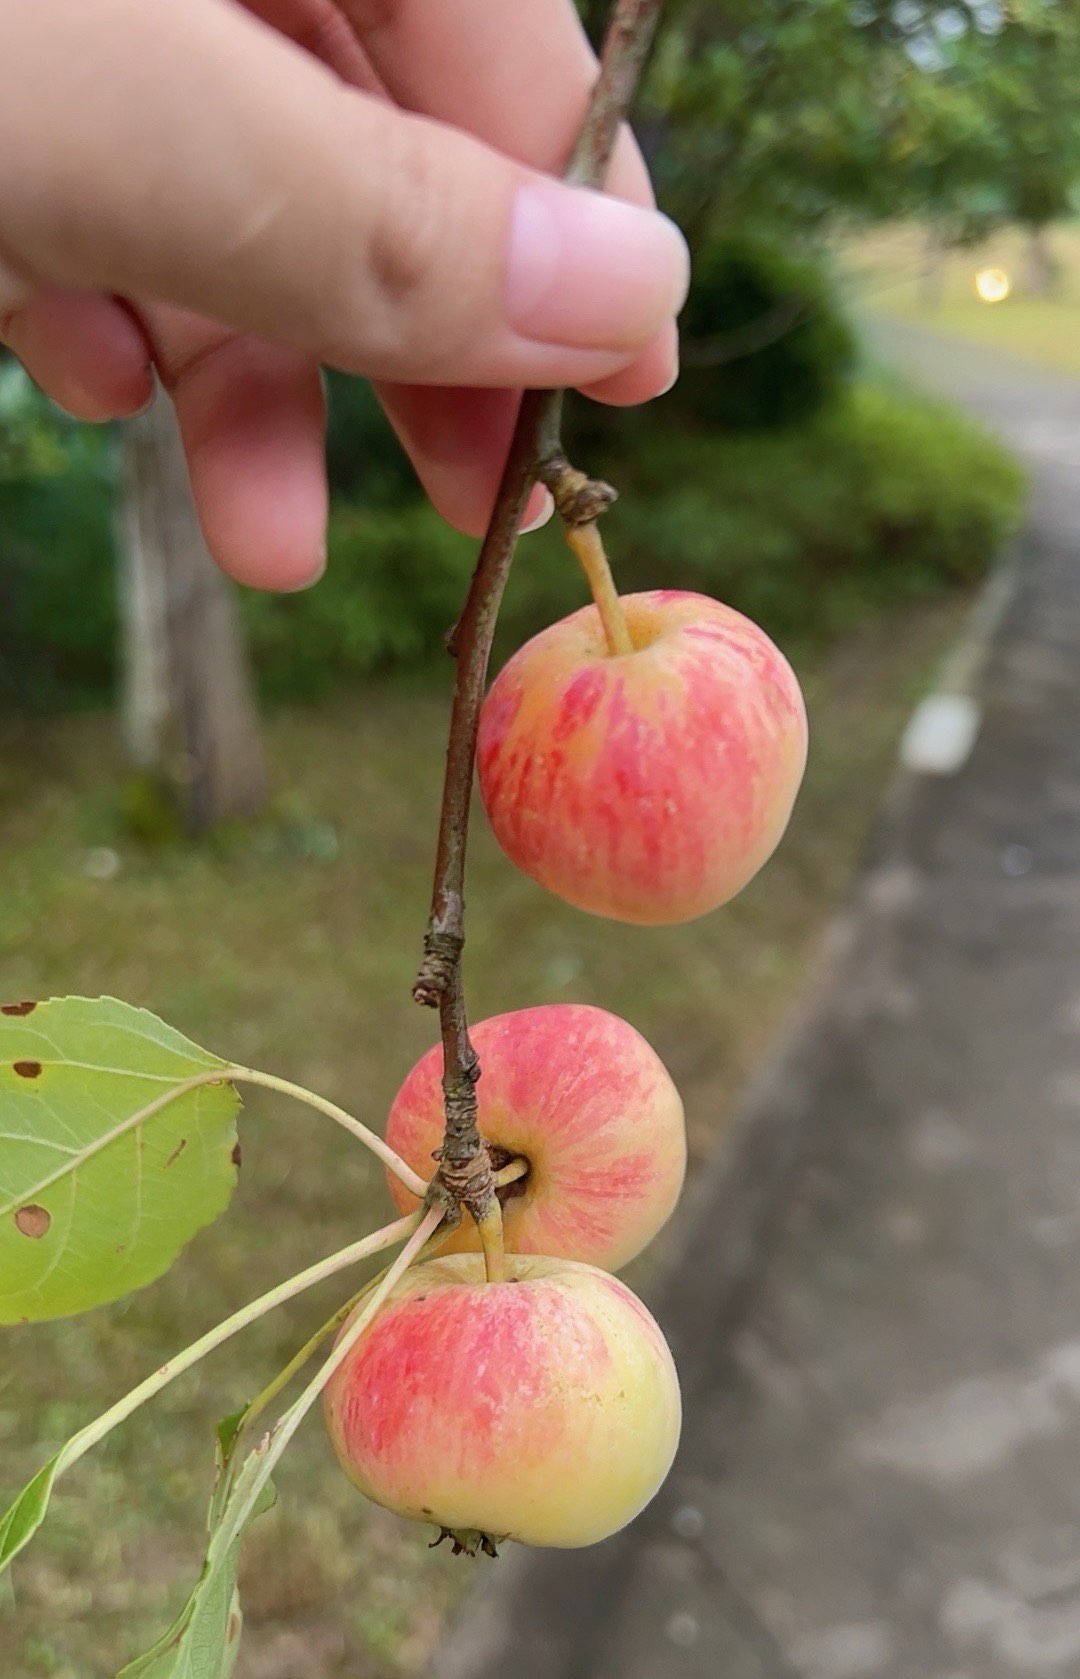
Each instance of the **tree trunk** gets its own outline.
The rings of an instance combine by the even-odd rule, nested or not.
[[[123,726],[127,757],[139,770],[162,777],[176,789],[187,828],[199,833],[222,819],[253,814],[266,800],[265,769],[246,656],[230,585],[211,560],[195,515],[182,448],[171,404],[161,391],[149,411],[125,426],[121,529],[121,602],[123,633]]]
[[[1053,294],[1057,277],[1057,268],[1049,243],[1046,226],[1032,226],[1029,231],[1026,264],[1026,286],[1030,296],[1041,299],[1049,297]]]
[[[917,276],[917,305],[921,312],[935,312],[940,308],[943,298],[947,248],[946,242],[940,230],[932,224],[926,230],[923,253]]]

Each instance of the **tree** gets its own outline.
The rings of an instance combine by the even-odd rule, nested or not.
[[[1080,129],[1076,120],[1080,98],[1080,12],[1058,0],[1022,0],[1006,14],[994,39],[976,40],[967,69],[983,83],[999,148],[994,167],[1005,215],[1025,228],[1030,236],[1029,288],[1037,294],[1048,292],[1054,279],[1053,266],[1046,240],[1047,227],[1069,213],[1080,172]]]
[[[655,164],[663,198],[699,243],[738,232],[780,241],[809,237],[839,214],[873,215],[885,210],[896,174],[895,150],[915,70],[895,29],[884,22],[876,6],[824,0],[808,6],[793,0],[731,0],[720,9],[705,0],[685,0],[672,12],[648,86],[646,135],[663,136],[655,148]]]
[[[912,0],[748,0],[673,0],[647,85],[641,131],[665,202],[699,248],[715,238],[747,234],[782,244],[808,242],[840,221],[915,215],[934,220],[947,240],[976,238],[996,222],[1015,219],[1037,233],[1068,210],[1080,171],[1080,8],[1060,0]],[[588,22],[599,7],[583,7]]]
[[[231,588],[210,557],[196,518],[172,404],[160,393],[148,412],[126,426],[122,478],[120,599],[123,631],[123,723],[126,752],[135,768],[163,781],[176,793],[186,826],[196,833],[225,818],[251,815],[263,805],[266,789],[265,770],[247,663]]]

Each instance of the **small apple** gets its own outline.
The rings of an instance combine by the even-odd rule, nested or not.
[[[591,1266],[536,1256],[508,1256],[506,1282],[487,1283],[479,1255],[459,1254],[435,1258],[408,1271],[328,1384],[324,1399],[330,1439],[347,1474],[367,1497],[401,1515],[491,1544],[505,1538],[542,1546],[576,1549],[619,1531],[656,1494],[673,1460],[681,1424],[677,1375],[666,1341],[647,1309],[619,1280]]]
[[[584,608],[537,635],[513,656],[492,685],[481,714],[477,757],[481,795],[497,840],[523,872],[575,906],[598,915],[639,924],[673,924],[696,918],[731,899],[765,863],[785,830],[805,766],[808,726],[799,684],[787,661],[763,631],[732,609],[699,594],[657,590],[621,598],[634,652],[611,655],[594,605]]]
[[[555,1004],[490,1017],[470,1029],[483,1071],[477,1087],[480,1132],[493,1149],[528,1160],[528,1175],[501,1192],[506,1244],[511,1251],[569,1257],[616,1270],[640,1252],[669,1218],[680,1193],[687,1161],[683,1103],[658,1055],[631,1025],[609,1012],[587,1005]],[[443,1136],[442,1051],[436,1046],[415,1065],[396,1096],[387,1122],[386,1140],[404,1160],[426,1179]],[[476,1223],[466,1217],[446,1243],[445,1253],[479,1248]],[[401,1211],[415,1210],[417,1199],[390,1173],[390,1189]]]

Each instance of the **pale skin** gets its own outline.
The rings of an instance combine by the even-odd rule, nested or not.
[[[686,294],[687,257],[679,232],[653,208],[647,173],[630,134],[622,135],[604,196],[558,183],[587,101],[596,66],[569,0],[189,0],[181,7],[134,0],[0,0],[0,60],[6,71],[0,114],[0,336],[54,401],[79,418],[98,422],[133,415],[148,401],[156,369],[176,405],[202,525],[218,563],[238,580],[279,591],[313,583],[325,564],[326,495],[320,362],[370,376],[433,504],[457,527],[477,534],[488,517],[522,385],[570,385],[612,405],[644,402],[669,387],[678,368],[674,318]],[[542,519],[551,499],[537,487],[526,519]]]

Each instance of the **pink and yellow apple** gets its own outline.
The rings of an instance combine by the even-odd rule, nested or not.
[[[590,1266],[535,1256],[509,1256],[507,1281],[487,1284],[480,1256],[460,1254],[433,1259],[409,1270],[328,1384],[324,1401],[330,1437],[346,1473],[370,1499],[403,1516],[436,1524],[456,1534],[516,1539],[533,1545],[574,1548],[602,1540],[631,1520],[658,1491],[673,1460],[681,1425],[678,1380],[665,1338],[646,1308],[619,1280]]]
[[[580,909],[614,919],[643,924],[672,924],[696,918],[731,899],[765,863],[784,832],[803,773],[807,747],[806,715],[798,683],[787,661],[763,631],[734,610],[699,594],[657,590],[621,598],[634,652],[610,655],[595,606],[584,608],[537,635],[511,658],[486,696],[480,721],[478,759],[480,789],[493,831],[506,854],[530,877]]]
[[[642,1250],[665,1223],[677,1201],[685,1173],[686,1143],[683,1107],[676,1088],[659,1057],[631,1025],[598,1007],[568,1004],[542,1006],[491,1017],[470,1030],[483,1069],[477,1088],[480,1132],[494,1148],[528,1159],[528,1176],[503,1193],[505,1243],[511,1251],[570,1257],[616,1270]],[[421,1176],[430,1177],[443,1132],[442,1051],[435,1047],[415,1065],[393,1102],[387,1125],[387,1141]],[[446,1243],[445,1252],[478,1249],[477,1226],[467,1217]],[[392,1194],[403,1212],[419,1204],[395,1176],[387,1174]]]

